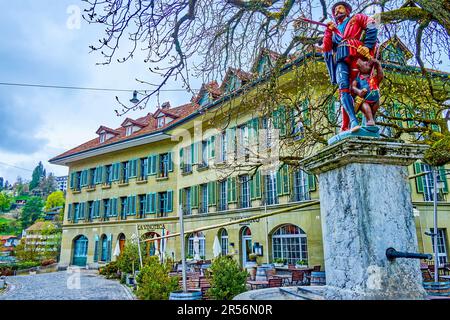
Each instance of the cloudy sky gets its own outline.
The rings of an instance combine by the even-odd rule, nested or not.
[[[137,56],[131,63],[121,64],[115,63],[108,66],[96,66],[96,62],[102,62],[101,56],[96,53],[89,53],[89,45],[94,44],[103,35],[102,28],[96,25],[88,25],[82,18],[78,29],[75,10],[85,8],[81,1],[71,0],[22,0],[9,2],[0,12],[0,28],[2,32],[2,46],[0,46],[0,83],[24,83],[69,86],[133,89],[145,89],[135,81],[135,78],[152,80],[151,75],[143,61],[143,57]],[[68,168],[48,164],[49,159],[96,136],[95,131],[102,124],[115,128],[125,119],[116,116],[113,110],[119,107],[115,101],[116,94],[124,101],[131,99],[131,93],[113,92],[83,91],[21,87],[0,85],[0,176],[13,183],[19,175],[25,179],[31,179],[31,172],[38,162],[42,161],[47,170],[59,175],[67,175]],[[189,101],[191,95],[183,92],[167,92],[160,95],[161,102],[170,100],[173,106]],[[155,106],[148,109],[132,113],[131,117],[136,118],[154,110]],[[176,84],[171,84],[170,88],[181,88]]]

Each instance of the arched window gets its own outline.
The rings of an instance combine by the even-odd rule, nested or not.
[[[289,264],[295,264],[298,260],[303,260],[307,263],[308,256],[307,251],[307,239],[306,234],[303,230],[296,226],[291,224],[280,226],[273,234],[272,237],[272,248],[273,260],[280,258],[285,260]]]
[[[203,233],[198,231],[197,236],[199,240],[199,254],[201,259],[204,259],[205,257],[205,237]],[[188,234],[188,246],[187,255],[192,257],[196,256],[194,254],[194,240],[195,236],[194,234],[190,234],[189,236]]]
[[[221,229],[220,234],[219,232],[221,246],[222,250],[222,255],[227,255],[228,253],[228,247],[229,243],[228,238],[228,234],[226,230],[225,229]]]

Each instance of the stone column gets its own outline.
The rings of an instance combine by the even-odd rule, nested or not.
[[[423,156],[426,146],[402,143],[396,140],[351,137],[321,150],[317,154],[301,161],[305,171],[318,175],[325,265],[327,287],[325,297],[329,299],[423,299],[426,294],[422,286],[422,279],[419,260],[399,258],[391,262],[386,257],[386,249],[392,247],[399,251],[418,253],[418,247],[408,175],[407,166]]]

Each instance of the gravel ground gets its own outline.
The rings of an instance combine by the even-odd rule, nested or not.
[[[31,275],[7,277],[7,290],[3,292],[0,291],[0,300],[132,300],[134,297],[129,289],[119,283],[118,281],[105,279],[94,271],[69,269],[68,271]]]

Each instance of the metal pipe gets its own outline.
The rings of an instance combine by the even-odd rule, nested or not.
[[[413,253],[405,252],[400,252],[391,247],[386,250],[386,257],[391,261],[395,260],[396,258],[400,258],[419,259],[425,259],[430,260],[434,257],[430,254]]]
[[[184,227],[183,214],[182,207],[180,204],[179,209],[179,214],[180,232],[181,240],[180,238],[181,245],[181,249],[182,269],[182,278],[183,292],[187,292],[187,288],[186,269],[186,263],[184,233]]]
[[[432,170],[433,176],[433,186],[434,190],[433,195],[433,199],[434,221],[434,236],[433,234],[434,242],[434,253],[435,257],[434,266],[434,282],[438,282],[439,278],[438,269],[439,260],[438,251],[438,226],[437,205],[437,168],[433,166]]]
[[[143,265],[142,256],[140,242],[140,237],[138,229],[138,225],[136,223],[136,232],[137,238],[138,250],[140,262],[141,271],[143,267]]]

